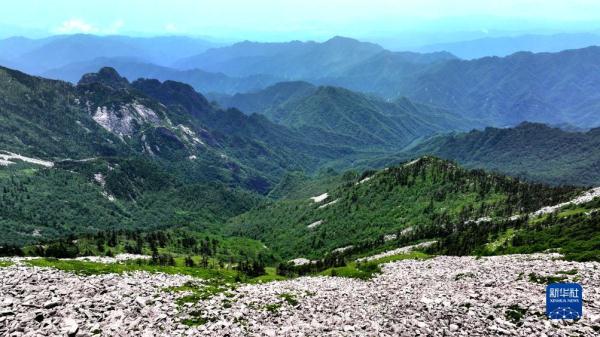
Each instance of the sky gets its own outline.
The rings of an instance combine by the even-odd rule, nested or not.
[[[207,37],[225,41],[230,40],[283,41],[295,39],[304,40],[323,40],[338,35],[374,40],[402,40],[409,44],[411,39],[436,43],[451,40],[528,33],[549,33],[579,31],[595,31],[600,29],[600,1],[596,0],[410,0],[220,0],[216,1],[192,0],[77,0],[11,0],[2,2],[2,14],[0,18],[0,35],[4,37],[16,35],[39,37],[57,34],[90,33],[102,35],[117,34],[141,36],[172,35],[185,35]]]

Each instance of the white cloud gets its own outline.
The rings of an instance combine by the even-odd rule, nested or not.
[[[60,26],[56,27],[53,31],[54,33],[63,34],[75,34],[79,33],[90,34],[117,34],[120,30],[125,24],[124,20],[120,19],[115,21],[106,28],[101,28],[91,24],[81,19],[72,18],[63,22]]]
[[[177,28],[176,24],[172,23],[168,23],[164,25],[164,30],[169,33],[174,33],[178,32],[178,28]]]
[[[58,27],[54,30],[56,33],[63,34],[88,33],[96,33],[99,31],[98,28],[80,19],[70,19],[65,21]]]

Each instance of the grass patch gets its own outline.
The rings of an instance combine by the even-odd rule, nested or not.
[[[202,279],[222,279],[230,282],[234,282],[237,272],[223,269],[208,269],[197,267],[173,266],[159,266],[147,264],[147,262],[137,263],[133,260],[126,263],[103,263],[73,260],[62,260],[47,258],[40,258],[24,262],[32,266],[43,267],[49,267],[82,275],[93,275],[113,273],[122,273],[138,271],[144,271],[152,273],[178,274],[187,275]]]
[[[182,320],[181,321],[182,324],[192,327],[202,325],[208,322],[212,322],[216,320],[216,318],[212,317],[207,317],[203,311],[199,310],[195,310],[188,313],[188,317]]]
[[[330,268],[323,271],[318,274],[324,276],[341,277],[354,278],[366,280],[371,278],[377,273],[381,271],[378,265],[373,263],[361,264],[357,265],[357,264],[353,262],[343,267]]]
[[[581,207],[577,207],[579,208],[573,208],[564,210],[559,212],[557,215],[559,218],[563,218],[579,214],[585,213],[587,210],[588,209]]]
[[[7,261],[0,261],[0,268],[7,267],[8,267],[14,264],[13,262]]]
[[[475,277],[475,274],[471,272],[466,272],[468,273],[458,273],[454,278],[455,281],[458,281],[462,279],[471,278]]]
[[[178,305],[182,305],[186,303],[196,303],[200,301],[209,299],[218,294],[227,292],[235,289],[235,284],[227,283],[224,279],[215,278],[202,283],[188,282],[181,286],[177,287],[170,287],[165,289],[166,291],[179,292],[189,292],[192,293],[179,298],[175,301]]]
[[[418,251],[413,251],[408,253],[402,254],[393,255],[370,261],[370,263],[382,264],[387,263],[405,260],[411,259],[418,260],[423,260],[428,259],[433,257],[434,256]]]
[[[577,269],[572,269],[570,270],[558,271],[557,274],[568,275],[577,275],[578,271]]]
[[[524,317],[527,312],[527,309],[519,307],[518,305],[511,305],[505,312],[505,318],[518,326],[520,326],[524,323],[522,322]]]
[[[534,273],[530,273],[529,276],[529,281],[535,283],[542,284],[546,284],[559,283],[563,282],[568,278],[565,276],[557,276],[553,275],[545,276],[538,275]]]
[[[369,279],[381,272],[380,264],[412,259],[421,260],[430,258],[433,256],[417,251],[416,251],[405,254],[399,254],[385,257],[371,261],[365,262],[356,262],[354,261],[349,263],[343,267],[330,268],[323,271],[318,274],[324,276],[332,276],[354,278],[365,280]]]
[[[265,283],[269,282],[287,280],[288,278],[284,276],[280,275],[277,275],[276,270],[276,268],[272,267],[266,267],[265,270],[266,274],[261,276],[256,277],[245,280],[245,283],[255,284],[260,283]]]
[[[264,309],[271,313],[277,313],[280,309],[282,305],[281,303],[276,303],[272,304],[267,304]]]
[[[485,250],[490,252],[494,252],[500,247],[506,245],[510,245],[511,242],[513,237],[515,236],[516,232],[514,228],[508,228],[505,232],[501,233],[496,239],[486,244],[484,247]]]
[[[294,294],[284,293],[283,293],[278,296],[281,298],[290,305],[292,306],[296,306],[299,303]]]

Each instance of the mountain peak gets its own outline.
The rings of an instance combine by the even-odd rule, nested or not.
[[[161,83],[160,81],[153,79],[138,79],[131,84],[132,87],[156,99],[165,105],[178,104],[183,106],[189,111],[195,114],[201,114],[213,110],[207,99],[201,94],[195,91],[189,84],[168,80]]]
[[[341,36],[337,35],[339,36],[335,36],[326,41],[325,42],[325,43],[342,42],[359,42],[358,40],[351,38]]]
[[[114,89],[118,89],[127,88],[129,85],[129,81],[125,77],[121,77],[119,73],[115,69],[111,67],[103,67],[96,73],[90,73],[84,74],[78,83],[78,85],[86,85],[95,83],[99,83]]]
[[[346,46],[349,47],[363,46],[361,47],[372,49],[376,51],[383,50],[383,48],[376,44],[368,42],[364,42],[351,38],[340,36],[335,36],[330,39],[322,43],[324,45],[342,47]]]

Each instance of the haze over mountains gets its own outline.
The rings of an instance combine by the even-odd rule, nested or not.
[[[168,65],[180,58],[197,54],[217,45],[200,39],[176,36],[145,38],[122,36],[100,36],[85,34],[77,34],[75,35],[59,35],[41,39],[31,39],[20,37],[8,38],[0,41],[0,55],[5,59],[11,62],[19,69],[34,74],[41,74],[46,71],[73,63],[92,60],[99,57],[125,57],[134,58],[144,62],[154,63],[158,65]]]
[[[4,59],[7,65],[34,74],[75,82],[85,73],[96,71],[104,66],[111,66],[131,80],[139,78],[152,78],[185,82],[204,93],[231,95],[258,91],[283,81],[305,81],[315,85],[330,85],[366,93],[393,100],[404,95],[413,101],[438,107],[492,126],[516,125],[524,121],[571,125],[582,128],[598,126],[600,122],[595,112],[598,104],[597,89],[600,48],[592,47],[549,53],[520,52],[506,57],[487,57],[471,60],[461,60],[447,52],[426,53],[392,52],[374,44],[341,37],[335,37],[322,43],[312,42],[265,43],[243,42],[224,47],[217,47],[203,40],[178,37],[151,38],[101,37],[86,35],[52,37],[40,40],[13,38],[0,41],[0,59]]]
[[[151,39],[74,35],[35,40],[16,38],[0,41],[0,57],[17,68],[78,84],[47,80],[2,67],[2,117],[0,150],[50,162],[78,174],[83,181],[99,174],[105,178],[104,193],[127,204],[141,198],[150,198],[161,184],[177,194],[184,184],[218,184],[212,187],[201,186],[211,193],[232,193],[242,212],[255,203],[237,192],[284,196],[290,193],[285,186],[290,183],[301,189],[325,169],[378,169],[400,161],[431,154],[456,161],[471,168],[484,168],[531,180],[554,184],[590,185],[600,183],[597,131],[571,132],[523,122],[536,122],[557,125],[569,130],[587,130],[599,125],[598,100],[600,48],[594,47],[550,53],[521,52],[505,57],[489,57],[464,61],[447,52],[423,53],[389,51],[377,45],[338,36],[322,43],[312,42],[266,43],[244,42],[222,47],[197,39],[170,37]],[[113,175],[107,167],[124,167]],[[130,212],[138,212],[132,204],[126,205]],[[45,177],[47,183],[63,178]],[[162,174],[148,175],[154,170]],[[211,212],[220,212],[211,205]]]
[[[418,51],[424,52],[447,51],[463,59],[471,59],[489,56],[506,56],[520,51],[541,52],[558,52],[563,50],[583,48],[594,45],[600,45],[600,34],[596,33],[561,33],[548,35],[536,34],[530,34],[511,36],[488,37],[462,41],[434,44],[428,45],[418,48]]]
[[[558,125],[567,130],[586,130],[600,125],[598,86],[600,82],[600,47],[591,47],[548,53],[519,52],[505,57],[487,57],[471,60],[462,60],[444,50],[432,53],[391,52],[375,44],[342,37],[334,37],[322,43],[296,41],[281,43],[240,42],[229,46],[219,46],[201,39],[180,37],[136,38],[117,36],[71,35],[39,39],[11,38],[0,41],[0,56],[9,66],[43,76],[77,82],[83,74],[95,72],[106,66],[112,67],[134,84],[125,86],[151,96],[166,105],[185,106],[187,111],[214,111],[201,114],[203,127],[230,137],[241,132],[246,137],[259,138],[271,152],[284,143],[290,150],[286,155],[306,153],[312,160],[283,158],[275,166],[284,171],[288,162],[304,163],[303,169],[324,163],[308,144],[331,150],[325,157],[336,157],[340,152],[349,155],[340,157],[342,168],[349,163],[364,159],[364,150],[373,151],[373,156],[390,155],[437,133],[468,130],[488,126],[500,127],[515,126],[523,122],[534,122]],[[545,46],[530,48],[557,48],[572,35],[557,35],[535,40]],[[223,108],[217,108],[193,91],[172,81],[187,83]],[[560,181],[592,183],[595,177],[565,178]],[[593,40],[594,33],[571,39],[574,44]],[[185,104],[164,97],[163,90],[175,93]],[[165,83],[150,81],[134,81],[139,78],[156,79]],[[527,36],[517,38],[527,42]],[[236,156],[246,156],[242,150]],[[237,121],[236,127],[227,123]],[[297,144],[304,144],[300,152]]]

